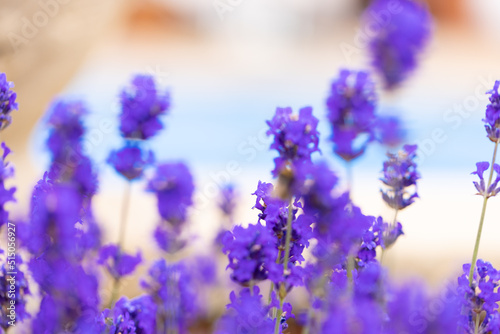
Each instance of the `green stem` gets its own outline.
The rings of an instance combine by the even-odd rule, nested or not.
[[[483,196],[484,197],[480,220],[474,248],[472,260],[469,275],[469,284],[472,288],[473,280],[473,276],[478,255],[479,246],[482,232],[483,226],[486,210],[488,198],[488,194],[484,193]],[[485,192],[487,192],[492,183],[494,168],[497,152],[498,146],[500,139],[495,142],[495,146],[492,161],[490,168],[490,173],[487,185],[485,188]]]
[[[478,334],[479,332],[480,319],[480,315],[478,312],[476,315],[475,323],[475,327],[474,334]]]
[[[290,246],[292,230],[293,210],[293,196],[291,196],[289,201],[288,214],[286,234],[285,248],[284,261],[284,275],[287,275],[290,253]],[[274,333],[279,334],[279,329],[283,307],[283,302],[285,297],[286,291],[283,282],[279,290],[280,306],[278,311],[275,317],[276,322],[275,323],[275,329]]]
[[[118,243],[118,247],[121,249],[125,240],[126,225],[127,221],[127,216],[129,205],[131,189],[131,184],[128,180],[125,190],[122,204],[120,220],[119,237]]]
[[[119,232],[118,247],[118,251],[121,253],[125,239],[126,226],[127,220],[127,216],[129,205],[131,190],[131,184],[129,180],[126,185],[122,204],[120,220]],[[113,307],[114,302],[118,296],[120,279],[115,278],[113,282],[112,291],[110,299],[108,304],[110,309]]]

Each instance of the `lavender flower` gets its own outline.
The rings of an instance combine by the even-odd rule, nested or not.
[[[474,181],[473,183],[478,191],[477,195],[485,196],[487,198],[495,196],[500,192],[500,187],[497,185],[500,181],[500,167],[498,164],[494,164],[493,168],[496,173],[496,178],[492,182],[489,188],[487,190],[485,182],[483,175],[485,171],[489,169],[490,165],[489,162],[478,162],[476,164],[477,170],[471,173],[478,176],[480,180],[479,182]]]
[[[426,45],[429,38],[431,27],[431,16],[427,9],[426,5],[421,2],[412,0],[402,0],[397,2],[397,6],[393,11],[389,12],[388,9],[394,7],[390,0],[376,0],[367,8],[364,16],[365,26],[375,26],[378,28],[376,32],[369,42],[369,48],[372,65],[375,69],[382,77],[387,89],[393,89],[400,85],[410,74],[417,67],[417,58],[419,54]],[[373,15],[368,14],[373,13],[377,14],[382,12],[388,12],[390,17],[385,19],[385,22],[380,23],[380,19]]]
[[[142,257],[139,251],[135,256],[124,253],[117,245],[110,244],[102,247],[99,253],[99,257],[97,263],[105,266],[108,271],[113,277],[114,279],[118,280],[127,275],[131,274],[135,269],[142,261]]]
[[[11,124],[12,120],[11,112],[14,110],[18,110],[18,105],[16,101],[17,94],[11,89],[15,86],[12,82],[7,81],[6,74],[4,73],[0,73],[0,131],[5,129]]]
[[[256,203],[254,207],[261,211],[259,214],[259,222],[266,221],[266,226],[276,238],[276,247],[283,252],[285,247],[288,213],[289,207],[287,202],[273,196],[274,188],[272,184],[259,181],[257,191],[252,194],[256,196]],[[292,232],[290,248],[290,257],[289,261],[292,263],[305,261],[302,255],[304,249],[309,246],[309,240],[313,237],[311,225],[313,222],[309,216],[302,215],[296,218],[297,209],[292,209]],[[298,209],[302,206],[300,202],[296,199],[294,204]]]
[[[129,300],[125,297],[123,297],[117,301],[113,309],[113,310],[106,309],[103,313],[103,325],[108,327],[106,328],[105,333],[113,334],[130,333],[152,333],[156,332],[156,313],[157,307],[151,297],[146,295]]]
[[[277,257],[278,251],[275,245],[275,239],[268,229],[259,223],[245,228],[241,226],[235,226],[232,233],[229,231],[223,239],[223,252],[228,255],[229,261],[228,268],[232,269],[231,279],[240,284],[246,285],[251,281],[259,281],[267,279],[269,275],[279,275],[279,267],[275,262]]]
[[[192,176],[187,166],[181,163],[166,163],[158,166],[155,173],[154,177],[149,181],[147,190],[155,193],[157,198],[159,212],[162,218],[172,224],[173,226],[178,227],[186,221],[187,209],[193,202],[192,198],[194,190],[194,185]]]
[[[367,146],[374,139],[374,130],[376,98],[374,83],[367,72],[361,71],[357,72],[343,69],[331,85],[330,94],[326,102],[328,110],[328,119],[332,127],[333,133],[331,139],[334,144],[334,152],[346,161],[350,161],[358,157],[363,154]]]
[[[152,151],[143,151],[138,145],[132,145],[127,143],[127,145],[120,149],[111,152],[107,160],[108,163],[113,166],[117,173],[121,175],[129,181],[132,181],[141,178],[146,167],[154,162],[154,155]]]
[[[485,119],[483,119],[488,136],[491,141],[496,142],[500,139],[500,95],[498,92],[500,81],[497,80],[494,85],[493,89],[487,92],[487,94],[490,94],[489,101],[491,102],[487,105]]]
[[[15,201],[14,195],[16,188],[14,187],[6,188],[5,181],[10,178],[14,175],[14,169],[12,165],[7,161],[6,162],[6,157],[10,154],[10,150],[5,143],[2,143],[1,146],[3,150],[2,160],[0,163],[0,228],[8,222],[8,211],[6,211],[5,206],[6,203]]]
[[[156,85],[152,76],[146,75],[138,75],[133,78],[131,85],[123,90],[120,96],[122,109],[121,116],[120,130],[123,137],[133,139],[147,139],[153,136],[164,127],[159,118],[159,117],[166,114],[170,106],[170,99],[169,95],[158,91]]]
[[[83,154],[82,142],[85,129],[83,125],[82,117],[88,113],[83,103],[78,101],[72,102],[60,101],[56,101],[51,108],[47,123],[50,129],[47,145],[52,155],[52,162],[49,171],[49,178],[61,182],[70,183],[79,188],[79,191],[89,200],[94,195],[97,190],[97,177],[93,170],[92,164],[89,158]]]
[[[396,147],[403,143],[406,136],[406,131],[402,126],[401,121],[399,118],[392,116],[385,117],[379,116],[375,123],[375,137],[377,141],[384,145],[391,147]]]
[[[215,332],[217,334],[222,334],[245,333],[249,334],[272,333],[274,332],[274,320],[270,319],[267,315],[269,311],[269,307],[263,305],[262,300],[263,297],[260,293],[259,287],[255,286],[252,292],[248,289],[243,289],[238,295],[233,291],[230,295],[230,299],[231,303],[227,305],[228,312],[220,319]]]
[[[319,133],[317,130],[318,119],[313,116],[311,107],[306,107],[299,110],[299,115],[292,115],[292,108],[277,108],[275,116],[271,120],[266,122],[269,127],[267,134],[274,137],[270,148],[278,151],[279,155],[275,160],[275,167],[272,173],[276,178],[285,167],[290,168],[289,164],[296,165],[306,161],[310,161],[312,153],[318,151]]]
[[[191,324],[191,320],[195,317],[199,309],[196,292],[194,289],[192,276],[183,262],[168,265],[164,259],[155,262],[149,270],[149,279],[142,282],[142,285],[153,299],[157,307],[157,313],[159,317],[157,321],[157,331],[162,333],[175,331],[181,334],[187,333],[187,327]]]
[[[405,145],[401,151],[397,154],[387,153],[388,160],[384,162],[383,169],[383,176],[380,180],[388,187],[385,191],[381,190],[382,196],[385,202],[392,208],[399,210],[403,209],[411,205],[418,196],[417,192],[408,190],[411,186],[416,187],[416,183],[420,176],[417,170],[417,166],[414,160],[416,156],[417,145]]]
[[[186,240],[180,238],[179,232],[174,230],[168,226],[165,226],[165,224],[160,223],[155,230],[153,235],[156,242],[159,248],[164,251],[171,254],[175,253],[182,249],[186,246],[187,242]]]
[[[221,189],[221,199],[220,197],[219,207],[223,214],[228,217],[233,217],[236,206],[236,193],[234,185],[230,184],[225,184]]]
[[[479,333],[487,333],[491,331],[493,333],[498,333],[500,328],[500,318],[497,304],[500,300],[500,292],[497,291],[500,279],[500,273],[489,263],[479,259],[474,269],[472,287],[469,283],[470,264],[465,264],[463,267],[464,274],[458,278],[458,295],[463,296],[462,303],[462,311],[460,316],[459,325],[466,333],[478,333],[474,331],[475,327],[479,325]]]

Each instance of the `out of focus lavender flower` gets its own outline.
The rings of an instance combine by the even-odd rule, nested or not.
[[[222,187],[221,187],[219,203],[219,207],[223,214],[228,217],[232,217],[234,215],[234,211],[236,207],[236,192],[235,188],[233,184],[227,184]]]
[[[225,334],[244,333],[249,334],[274,333],[274,320],[268,317],[269,307],[263,305],[262,296],[258,287],[254,286],[252,291],[245,289],[241,290],[238,296],[233,290],[230,295],[230,299],[231,303],[227,305],[227,312],[218,322],[215,332],[217,334]]]
[[[379,116],[375,123],[375,137],[377,141],[384,145],[391,147],[396,147],[403,143],[405,139],[406,135],[406,131],[402,126],[401,121],[398,117],[392,116]]]
[[[404,0],[398,1],[395,8],[393,0],[376,0],[367,8],[364,17],[365,25],[378,28],[369,42],[369,48],[372,67],[382,76],[386,89],[393,89],[399,86],[411,73],[416,68],[418,57],[426,45],[430,35],[431,27],[431,16],[425,4],[421,1],[409,0]],[[389,16],[384,19],[380,19],[381,15],[372,15],[387,12]],[[391,12],[390,8],[394,8]]]
[[[487,197],[491,197],[495,196],[500,192],[500,188],[498,185],[500,181],[500,165],[494,164],[493,168],[496,173],[496,178],[492,180],[490,187],[486,189],[487,186],[483,175],[485,171],[489,169],[490,165],[489,162],[477,162],[476,165],[476,171],[470,173],[478,176],[480,180],[479,182],[474,181],[473,183],[478,191],[478,195]]]
[[[141,282],[143,287],[153,299],[157,307],[157,332],[166,333],[176,332],[180,334],[186,334],[188,328],[191,324],[191,320],[195,318],[199,309],[198,301],[191,274],[184,262],[179,262],[168,265],[164,259],[155,262],[151,267],[149,271],[149,278]]]
[[[106,309],[102,315],[102,324],[108,328],[103,332],[107,334],[134,333],[156,333],[156,313],[157,307],[153,299],[149,295],[145,295],[129,300],[125,297],[123,297],[117,301],[113,309],[113,310]]]
[[[464,274],[458,278],[458,294],[463,297],[461,305],[462,312],[460,314],[459,326],[467,333],[498,333],[500,330],[500,317],[498,311],[498,303],[500,300],[500,292],[497,291],[500,279],[500,273],[488,262],[478,259],[474,269],[472,285],[469,284],[469,280],[470,264],[465,264],[463,267]],[[480,330],[474,331],[476,327]]]
[[[363,215],[360,209],[352,204],[347,193],[336,197],[333,192],[338,180],[335,174],[330,170],[326,164],[321,163],[312,167],[311,172],[311,182],[308,183],[308,187],[304,192],[304,211],[306,215],[310,215],[316,224],[313,233],[318,240],[318,244],[314,250],[315,255],[321,259],[327,267],[332,266],[342,260],[353,250],[353,246],[359,248],[365,231],[369,229],[372,223],[375,218]],[[338,250],[333,251],[334,245]]]
[[[117,245],[111,244],[102,247],[99,252],[98,264],[105,266],[110,274],[117,280],[132,273],[135,269],[142,261],[142,257],[139,251],[135,256],[124,253]]]
[[[152,151],[144,151],[137,145],[128,144],[121,149],[112,151],[106,161],[121,175],[129,181],[132,181],[141,178],[145,169],[154,162],[154,155]]]
[[[138,75],[133,78],[130,86],[125,88],[122,92],[120,96],[122,110],[120,117],[120,130],[123,137],[133,139],[147,139],[153,136],[164,127],[160,120],[160,116],[165,115],[170,107],[170,99],[169,94],[158,91],[153,77],[149,75]]]
[[[2,259],[2,263],[0,269],[0,328],[6,331],[9,327],[9,322],[15,323],[17,321],[22,322],[30,316],[26,309],[26,297],[31,294],[27,278],[21,269],[21,266],[23,262],[21,257],[18,255],[13,258],[8,258]],[[11,266],[11,261],[15,261],[15,275],[9,274],[13,270],[8,268]],[[13,291],[11,286],[15,287]]]
[[[6,128],[11,124],[12,120],[11,112],[14,110],[18,110],[18,105],[16,101],[17,94],[11,89],[15,86],[12,82],[7,81],[6,74],[4,73],[0,73],[0,131]]]
[[[82,117],[88,113],[83,103],[78,101],[72,102],[68,102],[60,100],[55,102],[51,107],[47,123],[50,129],[47,144],[52,156],[52,160],[49,172],[49,178],[61,182],[70,183],[79,188],[80,192],[89,200],[97,190],[97,177],[93,169],[90,159],[83,154],[82,142],[85,129],[83,124]]]
[[[486,110],[485,119],[483,119],[488,136],[491,141],[496,142],[500,139],[500,95],[498,91],[500,81],[497,80],[494,85],[493,89],[487,92],[487,94],[490,94],[489,100],[490,102],[487,106]]]
[[[62,333],[68,331],[75,333],[93,333],[92,329],[95,325],[95,319],[99,313],[98,282],[95,273],[88,273],[78,264],[71,263],[62,258],[57,260],[51,259],[37,258],[30,261],[30,267],[34,280],[38,283],[42,297],[40,308],[31,323],[32,333]]]
[[[405,145],[401,151],[397,154],[387,153],[388,160],[383,163],[383,176],[380,180],[388,187],[385,191],[381,190],[384,201],[392,208],[396,210],[401,210],[411,205],[418,196],[416,190],[412,190],[411,187],[416,187],[417,181],[420,178],[415,161],[417,146],[415,145]]]
[[[374,138],[374,130],[376,99],[375,86],[370,76],[367,72],[361,71],[357,72],[344,69],[339,72],[339,77],[334,80],[331,85],[329,96],[326,103],[328,111],[328,119],[332,128],[333,132],[331,139],[334,144],[334,152],[339,156],[346,161],[350,161],[358,157],[363,154],[367,146]]]
[[[187,208],[193,203],[192,198],[194,190],[194,185],[192,176],[187,166],[182,163],[166,163],[158,166],[156,170],[155,174],[148,184],[147,190],[155,193],[157,198],[160,216],[174,226],[178,227],[187,220]]]
[[[5,206],[6,203],[15,201],[14,195],[16,188],[14,187],[6,188],[5,181],[10,178],[14,175],[14,169],[12,165],[7,161],[6,162],[6,157],[10,154],[10,150],[5,143],[1,144],[3,151],[2,159],[0,163],[0,228],[8,222],[8,211],[6,211]]]
[[[299,164],[305,161],[310,161],[312,153],[318,151],[319,137],[319,133],[317,130],[318,119],[313,116],[311,107],[306,107],[299,110],[299,115],[294,115],[291,108],[277,108],[275,115],[271,120],[266,122],[269,127],[267,134],[273,136],[273,141],[270,148],[278,151],[279,156],[274,159],[275,165],[273,173],[276,178],[284,168],[291,168],[290,164],[294,165]]]
[[[222,240],[223,244],[223,252],[228,255],[229,261],[228,268],[232,269],[231,277],[233,281],[245,285],[249,284],[250,281],[261,281],[267,279],[271,273],[276,275],[280,271],[279,266],[275,263],[277,258],[278,250],[275,244],[275,238],[267,228],[260,224],[250,225],[245,228],[241,226],[235,226],[232,233],[228,231]]]
[[[171,254],[175,253],[185,247],[187,243],[187,241],[183,239],[179,236],[179,232],[174,230],[168,226],[167,227],[162,221],[155,230],[153,235],[156,242],[159,248],[164,251]]]

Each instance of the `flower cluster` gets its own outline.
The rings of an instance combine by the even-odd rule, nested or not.
[[[472,286],[469,282],[470,263],[463,266],[464,274],[458,278],[458,292],[462,298],[462,312],[460,316],[459,325],[466,333],[496,333],[500,332],[500,316],[498,312],[498,303],[500,300],[500,294],[497,290],[500,280],[500,273],[489,263],[478,259],[473,275]],[[479,331],[474,331],[475,328],[479,328]]]
[[[156,194],[158,207],[161,218],[175,227],[179,227],[187,220],[187,208],[193,203],[192,198],[194,190],[194,185],[192,176],[187,166],[182,163],[165,163],[157,166],[154,176],[149,181],[147,190]]]
[[[500,181],[500,165],[496,164],[493,165],[493,169],[496,173],[496,178],[487,186],[483,175],[486,170],[488,170],[490,166],[489,162],[477,162],[476,165],[476,171],[470,173],[479,177],[479,182],[474,181],[473,183],[478,192],[478,194],[487,198],[495,196],[500,192],[500,187],[497,185]]]
[[[245,228],[241,226],[235,226],[232,232],[227,232],[223,239],[223,252],[228,255],[229,261],[228,268],[232,269],[231,277],[234,281],[244,285],[248,284],[252,281],[261,281],[266,279],[270,276],[276,280],[275,276],[279,275],[279,268],[276,263],[278,251],[275,245],[275,239],[268,229],[264,225],[258,224],[250,225]]]
[[[275,160],[275,167],[272,175],[277,176],[286,168],[294,168],[291,166],[302,164],[300,163],[310,161],[312,153],[318,151],[319,137],[319,133],[317,130],[318,119],[313,116],[311,107],[306,107],[299,110],[299,115],[294,115],[291,108],[277,108],[275,115],[270,121],[266,121],[269,127],[267,134],[273,136],[273,141],[270,148],[278,151],[279,155]]]
[[[227,305],[228,312],[221,318],[217,326],[215,333],[220,334],[246,333],[250,334],[269,333],[273,333],[275,325],[273,320],[268,317],[269,307],[264,306],[262,302],[262,296],[258,287],[256,286],[251,289],[253,290],[246,289],[242,290],[238,296],[233,290],[230,295],[230,299],[231,303]]]
[[[153,77],[149,75],[138,75],[133,78],[130,86],[124,89],[120,96],[121,106],[122,108],[120,118],[120,130],[123,137],[133,139],[147,139],[157,134],[163,127],[163,125],[159,117],[167,113],[170,106],[170,99],[169,95],[158,91]]]
[[[144,295],[130,300],[124,297],[117,301],[113,310],[108,309],[104,310],[97,322],[100,330],[98,333],[120,334],[121,333],[154,333],[156,329],[156,311],[157,307],[152,298],[148,295]]]
[[[334,144],[334,150],[336,154],[346,161],[350,161],[358,157],[363,154],[369,142],[374,139],[374,129],[376,100],[376,96],[374,84],[370,76],[367,72],[361,71],[357,72],[344,69],[340,71],[338,78],[332,82],[328,98],[326,103],[328,111],[328,119],[331,125],[333,132],[331,139]]]
[[[487,94],[490,94],[489,100],[490,102],[487,106],[486,110],[485,119],[483,119],[488,136],[489,139],[494,142],[498,142],[500,138],[500,95],[498,92],[500,81],[497,80],[494,85],[493,89],[487,92]]]
[[[367,8],[364,15],[365,25],[371,27],[376,26],[377,30],[371,37],[369,43],[369,47],[371,62],[376,71],[380,74],[383,79],[387,89],[393,89],[399,86],[417,66],[417,59],[419,54],[425,46],[429,38],[431,27],[431,16],[423,2],[411,0],[401,0],[396,3],[391,0],[376,0]],[[382,23],[380,22],[382,13],[389,16],[384,19]]]
[[[401,151],[397,154],[387,153],[388,160],[384,162],[383,169],[383,176],[380,180],[388,187],[385,191],[381,190],[384,201],[392,208],[396,210],[401,210],[411,205],[418,196],[416,190],[412,191],[408,191],[412,187],[416,187],[416,181],[420,178],[415,161],[417,146],[415,145],[405,145]]]
[[[97,263],[106,267],[108,271],[115,279],[119,279],[131,273],[135,270],[136,266],[142,262],[142,257],[139,251],[135,256],[124,253],[119,247],[113,244],[112,244],[101,247],[99,254],[99,257]]]
[[[143,281],[142,286],[153,299],[156,305],[158,318],[156,330],[162,333],[175,331],[181,334],[187,333],[187,328],[190,324],[190,320],[196,317],[199,307],[197,303],[197,298],[192,276],[187,267],[183,262],[178,262],[174,264],[168,264],[162,259],[155,262],[151,267],[149,271],[149,279]]]
[[[159,117],[167,113],[170,104],[168,95],[158,92],[155,82],[153,77],[148,75],[138,75],[133,78],[131,85],[123,90],[121,94],[121,103],[122,111],[120,117],[120,129],[122,137],[125,139],[125,145],[120,149],[111,151],[107,162],[121,175],[129,181],[137,180],[141,178],[145,169],[154,162],[154,156],[152,151],[146,150],[141,147],[142,141],[150,138],[159,132],[164,127]]]
[[[4,73],[0,73],[0,131],[6,128],[11,124],[12,120],[11,112],[14,110],[18,110],[18,105],[16,101],[17,95],[12,89],[15,85],[11,82],[7,81],[6,74]]]

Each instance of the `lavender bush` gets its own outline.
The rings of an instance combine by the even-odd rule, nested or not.
[[[202,255],[186,255],[192,241],[183,234],[189,221],[196,183],[188,164],[178,161],[156,161],[154,152],[147,148],[147,141],[164,129],[164,118],[170,110],[170,96],[157,86],[152,75],[136,75],[120,94],[121,109],[119,129],[123,142],[121,147],[110,152],[107,161],[127,184],[119,214],[119,232],[115,240],[105,240],[93,212],[93,199],[99,188],[99,172],[83,151],[84,119],[88,112],[84,102],[60,99],[54,102],[47,112],[46,123],[49,133],[46,143],[51,159],[47,170],[33,188],[30,210],[25,221],[11,224],[7,204],[14,201],[15,188],[10,186],[15,171],[8,160],[10,150],[4,142],[0,168],[0,229],[8,243],[0,252],[0,328],[5,333],[18,326],[31,333],[139,334],[156,333],[178,334],[204,331],[222,334],[245,333],[375,333],[500,333],[499,300],[500,271],[477,256],[488,202],[500,192],[500,167],[496,162],[500,136],[500,81],[488,92],[490,99],[484,118],[487,138],[494,144],[492,161],[476,163],[474,187],[484,200],[471,262],[463,265],[463,273],[443,290],[441,311],[424,321],[414,318],[418,311],[430,308],[435,297],[420,283],[395,284],[383,264],[383,257],[404,233],[397,214],[418,200],[417,185],[420,175],[416,161],[417,146],[407,144],[395,151],[405,138],[398,118],[379,116],[376,85],[368,71],[342,69],[332,83],[326,102],[326,118],[332,130],[333,153],[350,167],[375,142],[392,147],[381,169],[381,197],[393,213],[390,219],[365,214],[342,184],[343,180],[320,156],[318,126],[320,120],[310,106],[295,112],[290,108],[277,108],[275,114],[266,122],[276,156],[271,174],[275,180],[272,184],[256,179],[254,222],[246,225],[234,224],[240,194],[231,183],[222,188],[218,205],[224,221],[211,248]],[[429,34],[430,17],[423,5],[403,0],[400,14],[370,43],[374,66],[383,77],[386,89],[398,86],[416,67],[416,53],[424,46]],[[140,250],[126,253],[127,214],[133,193],[131,185],[142,180],[146,185],[143,190],[155,196],[159,220],[157,226],[150,234],[157,247],[155,259],[145,258]],[[18,108],[12,83],[0,72],[0,131],[12,122],[11,112]],[[124,296],[130,281],[125,278],[135,274],[140,264],[149,267],[140,280],[141,294],[131,298]],[[224,291],[228,302],[226,310],[207,310],[210,291]],[[224,257],[226,278],[217,277],[216,256]],[[296,292],[307,296],[307,305],[296,303],[292,296]],[[370,9],[387,5],[385,0],[376,0]],[[107,284],[112,285],[109,296],[102,293]]]

